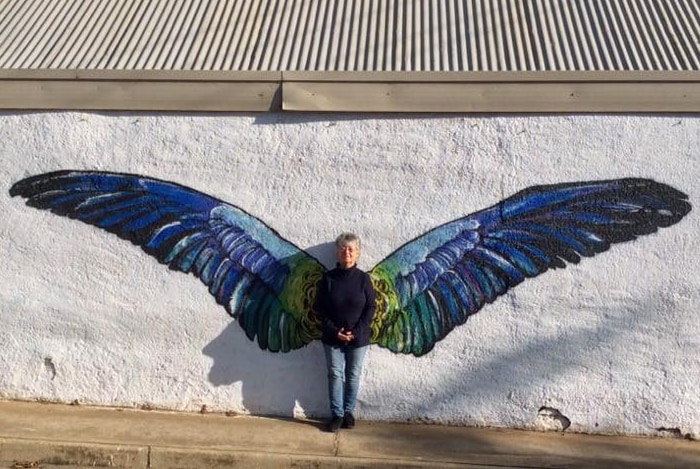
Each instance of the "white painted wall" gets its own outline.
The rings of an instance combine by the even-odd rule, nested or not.
[[[678,427],[683,433],[700,434],[700,281],[695,273],[700,259],[699,225],[700,121],[697,117],[562,116],[546,117],[426,117],[295,114],[223,115],[155,115],[112,113],[21,113],[0,113],[0,250],[3,260],[0,296],[0,396],[7,399],[34,399],[91,404],[197,410],[204,404],[211,410],[264,414],[321,416],[327,413],[325,369],[320,343],[289,354],[263,352],[245,336],[194,277],[172,272],[127,242],[91,226],[31,208],[7,194],[11,184],[26,176],[58,169],[82,169],[130,172],[171,180],[212,194],[256,215],[298,246],[317,252],[341,230],[355,230],[366,243],[360,267],[368,269],[400,245],[439,224],[488,206],[530,185],[631,176],[650,177],[687,192],[695,208],[681,223],[573,266],[525,282],[452,333],[425,357],[399,356],[373,346],[368,356],[358,410],[360,418],[533,428],[546,424],[537,415],[541,405],[558,409],[571,420],[574,431],[655,434],[656,427]]]

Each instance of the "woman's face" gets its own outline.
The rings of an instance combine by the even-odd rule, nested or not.
[[[356,263],[359,257],[360,253],[360,248],[356,242],[347,242],[349,243],[344,243],[337,247],[336,252],[337,259],[339,263],[342,268],[349,268],[353,267]]]

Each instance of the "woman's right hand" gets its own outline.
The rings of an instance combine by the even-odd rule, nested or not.
[[[341,328],[338,332],[336,338],[337,336],[337,339],[344,343],[348,343],[354,340],[354,334],[350,331],[345,332],[345,328]]]

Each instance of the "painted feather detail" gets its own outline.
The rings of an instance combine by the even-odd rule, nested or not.
[[[686,195],[672,187],[646,179],[627,179],[572,183],[530,187],[489,208],[437,227],[402,246],[369,271],[377,296],[377,311],[372,326],[372,342],[397,353],[424,355],[457,326],[523,280],[607,250],[613,244],[632,240],[678,222],[692,209]],[[29,177],[14,184],[9,194],[26,198],[28,205],[95,225],[132,242],[172,269],[195,275],[205,284],[216,301],[238,321],[248,337],[265,350],[285,352],[302,347],[320,337],[319,325],[310,312],[317,286],[325,270],[321,263],[283,238],[264,223],[239,208],[189,188],[177,184],[136,175],[79,171],[61,171]]]
[[[668,227],[680,221],[691,209],[686,195],[669,186],[645,179],[622,179],[616,180],[563,184],[531,187],[516,194],[494,206],[436,228],[404,245],[381,262],[370,273],[377,289],[380,305],[373,326],[373,342],[396,352],[423,355],[457,326],[462,324],[473,314],[527,278],[536,276],[550,269],[559,268],[607,250],[612,244],[633,240],[640,236],[656,232],[659,227]]]
[[[93,172],[61,171],[27,178],[12,186],[10,195],[26,197],[28,205],[95,225],[130,241],[171,269],[193,274],[205,284],[216,301],[237,320],[249,338],[257,341],[261,348],[276,352],[297,349],[320,337],[319,328],[310,312],[315,286],[325,269],[319,262],[281,237],[261,221],[238,208],[196,191],[176,184],[135,175]]]

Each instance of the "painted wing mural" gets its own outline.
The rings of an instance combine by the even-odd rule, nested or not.
[[[607,250],[613,244],[632,240],[678,222],[692,209],[685,194],[665,184],[646,179],[626,179],[571,183],[530,187],[486,209],[437,227],[402,246],[369,271],[379,300],[372,328],[372,342],[395,352],[423,356],[457,326],[523,280]],[[320,262],[286,240],[261,221],[237,207],[178,184],[137,175],[80,171],[59,171],[30,177],[13,184],[9,195],[27,198],[27,205],[92,224],[128,240],[171,269],[193,274],[205,284],[215,299],[240,324],[249,339],[257,342],[262,349],[285,352],[302,347],[320,337],[320,326],[310,311],[318,282],[326,269]]]

